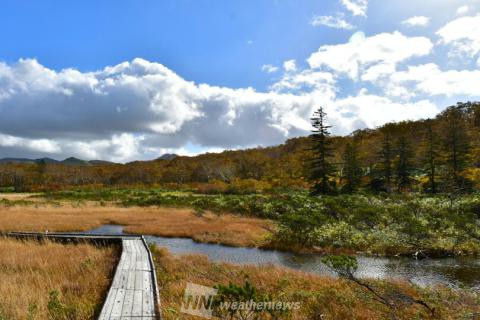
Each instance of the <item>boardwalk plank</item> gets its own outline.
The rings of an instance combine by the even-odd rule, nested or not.
[[[106,300],[103,307],[99,320],[108,320],[110,316],[113,306],[115,298],[115,296],[117,292],[117,290],[110,289],[110,291]],[[113,296],[113,298],[111,298],[109,297]]]
[[[122,317],[128,316],[131,317],[132,315],[133,306],[134,300],[134,290],[126,290],[122,310],[122,314],[121,312]]]
[[[142,315],[145,316],[154,316],[154,308],[153,293],[150,291],[142,291],[143,293],[143,310]]]
[[[124,299],[126,290],[122,289],[118,289],[118,291],[116,295],[112,311],[109,319],[112,319],[112,317],[120,317],[121,315],[124,302]]]
[[[134,293],[134,303],[133,305],[132,316],[140,317],[142,316],[143,306],[143,292],[140,290],[135,290]]]

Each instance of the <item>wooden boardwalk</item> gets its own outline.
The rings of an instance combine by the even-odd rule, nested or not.
[[[120,242],[122,246],[122,252],[120,260],[117,266],[113,280],[99,317],[98,320],[124,320],[131,319],[146,320],[161,319],[160,311],[159,307],[160,303],[155,270],[151,254],[143,236],[120,236],[56,233],[43,234],[33,233],[8,233],[7,236],[21,237],[50,238],[54,240],[67,241],[81,241]]]
[[[99,320],[149,319],[147,320],[156,319],[154,289],[152,273],[152,267],[149,262],[149,253],[142,239],[122,239],[123,248],[122,255],[115,274],[112,285],[110,289],[100,315]]]

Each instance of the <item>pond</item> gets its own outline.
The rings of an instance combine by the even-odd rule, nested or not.
[[[365,278],[398,278],[409,281],[421,286],[427,286],[437,284],[444,284],[453,288],[469,288],[480,290],[480,259],[471,257],[464,257],[416,260],[408,257],[374,257],[357,255],[359,267],[356,275]],[[206,255],[213,261],[237,264],[249,264],[253,265],[272,264],[306,272],[310,272],[322,275],[332,275],[329,269],[321,262],[322,256],[317,254],[298,254],[273,250],[266,250],[255,248],[231,247],[215,244],[197,243],[190,239],[180,238],[169,238],[145,235],[147,242],[153,242],[160,246],[168,248],[173,254],[188,254],[192,253]],[[86,232],[92,234],[125,234],[121,225],[104,225]]]

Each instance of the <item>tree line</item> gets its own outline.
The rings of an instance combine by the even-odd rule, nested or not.
[[[434,119],[410,122],[388,124],[376,130],[359,130],[354,132],[341,144],[335,144],[330,134],[331,126],[327,125],[327,115],[321,106],[310,119],[313,127],[308,168],[312,194],[316,195],[320,194],[351,193],[361,190],[392,193],[418,190],[423,192],[435,194],[440,192],[454,194],[473,191],[478,182],[479,158],[480,103],[466,102],[449,107]],[[341,155],[335,159],[334,154]]]

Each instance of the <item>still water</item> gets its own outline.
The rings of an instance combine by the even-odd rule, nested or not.
[[[402,257],[372,257],[357,255],[359,267],[356,275],[365,278],[398,278],[412,282],[421,286],[427,286],[437,284],[443,284],[455,288],[468,288],[480,290],[480,258],[449,258],[416,260],[412,258]],[[267,264],[272,264],[322,275],[331,275],[330,271],[321,261],[322,256],[317,254],[297,254],[273,250],[266,250],[254,248],[230,247],[224,245],[197,243],[190,239],[178,238],[167,238],[145,235],[147,242],[153,242],[160,246],[168,248],[173,254],[188,254],[192,253],[206,255],[213,261],[237,264],[250,264],[254,265]],[[86,232],[92,234],[124,234],[122,225],[104,225]]]

